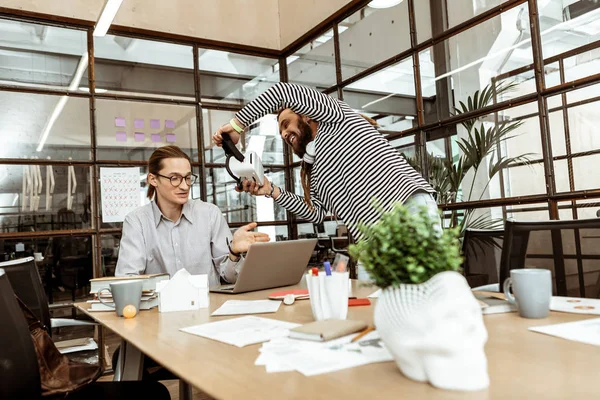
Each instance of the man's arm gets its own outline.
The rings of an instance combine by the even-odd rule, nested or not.
[[[277,83],[248,104],[241,110],[236,115],[237,120],[245,127],[267,114],[274,112],[282,108],[290,108],[296,113],[305,115],[318,122],[328,122],[332,123],[344,121],[344,116],[343,111],[337,100],[327,95],[313,89],[299,85],[287,83]]]
[[[311,202],[313,206],[312,211],[309,207],[304,198],[296,194],[288,192],[276,186],[273,198],[279,205],[301,218],[306,219],[314,223],[321,223],[326,215],[327,211],[323,206],[321,201],[311,187]]]
[[[227,241],[232,242],[232,236],[227,223],[222,215],[219,213],[213,214],[211,234],[211,249],[213,264],[219,274],[226,282],[235,283],[239,273],[243,264],[243,257],[238,258],[230,254],[229,249],[227,245]]]
[[[144,240],[141,225],[137,219],[130,216],[126,216],[123,223],[122,234],[120,244],[117,264],[114,276],[140,275],[144,273],[146,268],[146,251],[144,245]]]

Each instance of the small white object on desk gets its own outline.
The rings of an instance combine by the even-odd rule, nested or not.
[[[180,329],[181,331],[214,340],[240,347],[263,342],[279,337],[285,337],[289,334],[289,330],[300,325],[300,324],[286,322],[272,319],[253,316],[242,317],[224,320]]]
[[[227,300],[224,304],[211,314],[211,316],[237,315],[252,314],[273,313],[277,312],[281,304],[281,301],[269,300]]]
[[[159,295],[159,312],[185,311],[196,310],[209,307],[209,300],[208,275],[191,275],[186,269],[181,269],[169,280],[165,280],[156,282],[156,290]]]
[[[531,331],[541,333],[583,343],[600,346],[600,318],[591,319],[565,323],[551,325],[532,327],[528,329]]]

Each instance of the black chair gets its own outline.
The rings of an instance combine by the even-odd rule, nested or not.
[[[471,288],[491,284],[498,283],[502,247],[504,236],[504,230],[492,230],[467,228],[464,235],[462,248],[463,254],[463,272]]]
[[[5,344],[10,343],[10,346],[6,345],[0,346],[0,399],[41,399],[41,384],[36,353],[25,318],[14,296],[14,292],[4,270],[0,268],[0,318],[3,322],[4,327],[0,331],[0,340]],[[72,400],[121,399],[140,398],[163,399],[170,399],[170,395],[165,386],[157,382],[131,382],[96,382],[89,384],[78,390],[69,394],[66,398]]]
[[[545,268],[553,271],[554,283],[553,293],[562,296],[591,297],[600,297],[600,262],[598,241],[597,237],[600,232],[600,218],[576,220],[557,220],[537,222],[526,222],[507,220],[505,224],[505,234],[502,252],[499,281],[501,290],[504,282],[510,275],[510,270],[534,266],[538,268]]]
[[[58,328],[70,326],[95,325],[97,324],[91,321],[63,318],[50,318],[49,306],[39,273],[33,257],[29,257],[0,263],[0,268],[4,269],[13,288],[17,296],[31,309],[34,314],[51,334],[51,328]]]

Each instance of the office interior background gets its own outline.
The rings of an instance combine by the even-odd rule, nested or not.
[[[210,141],[213,133],[247,103],[278,81],[306,85],[340,99],[379,123],[381,133],[430,180],[435,180],[445,159],[456,166],[466,150],[460,139],[507,130],[503,140],[494,144],[476,172],[470,170],[454,191],[445,186],[437,198],[447,226],[464,221],[474,227],[492,226],[508,218],[521,220],[578,219],[595,217],[600,207],[600,136],[597,131],[600,77],[600,2],[589,0],[395,0],[376,9],[377,2],[338,0],[332,2],[272,0],[235,1],[205,1],[194,11],[185,1],[126,1],[107,36],[93,37],[93,24],[104,2],[73,1],[68,4],[43,4],[10,0],[0,3],[0,251],[4,257],[42,252],[40,268],[52,302],[89,296],[84,288],[91,277],[114,275],[122,224],[103,222],[99,175],[102,167],[140,167],[140,205],[146,204],[146,162],[154,149],[173,142],[191,156],[198,179],[192,189],[192,197],[218,205],[232,230],[253,220],[275,240],[293,239],[317,233],[312,223],[295,218],[270,199],[237,193],[225,167],[224,152]],[[249,128],[241,147],[258,151],[273,183],[301,195],[300,160],[288,150],[280,138],[275,115],[268,115]],[[36,208],[23,192],[23,181],[41,176]],[[584,260],[585,282],[596,283],[600,269],[592,260]],[[592,244],[575,238],[566,245],[600,256]],[[323,225],[327,234],[335,234],[337,222],[332,214]],[[567,272],[576,280],[576,266],[567,262]],[[125,127],[116,126],[116,118],[124,119]],[[536,266],[544,267],[544,257],[538,257]],[[49,191],[50,174],[54,179],[53,192]],[[369,182],[356,182],[368,191]]]

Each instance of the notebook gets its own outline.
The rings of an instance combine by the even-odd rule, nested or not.
[[[363,330],[368,327],[368,324],[362,321],[348,320],[329,319],[314,322],[290,329],[289,338],[318,341],[326,341],[348,335]]]
[[[508,302],[505,298],[504,294],[495,292],[473,291],[474,296],[478,301],[481,307],[482,313],[483,315],[490,314],[513,312],[516,312],[517,310],[516,306]]]
[[[156,288],[156,282],[169,279],[169,274],[165,273],[160,274],[156,274],[138,275],[115,277],[106,277],[90,279],[90,294],[96,294],[101,288],[108,288],[110,283],[114,283],[124,281],[142,279],[140,280],[144,280],[143,285],[143,291],[154,291]]]

